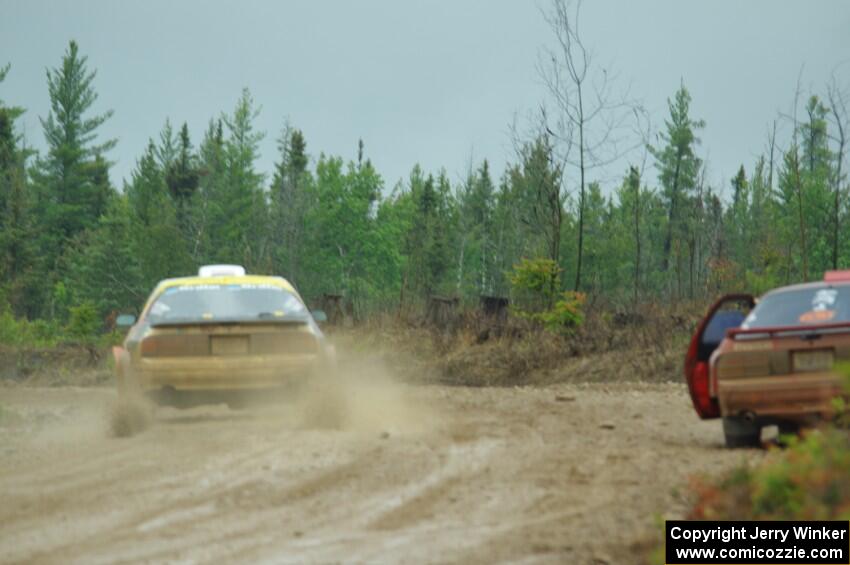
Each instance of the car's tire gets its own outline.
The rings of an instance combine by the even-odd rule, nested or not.
[[[158,390],[150,391],[145,394],[153,405],[160,407],[177,407],[178,401],[175,391],[167,389],[160,389]]]
[[[738,448],[759,447],[761,444],[761,426],[758,422],[739,417],[730,417],[728,416],[723,418],[723,430],[725,439],[725,443],[728,448]]]

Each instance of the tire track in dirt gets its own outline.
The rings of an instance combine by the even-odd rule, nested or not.
[[[3,389],[2,405],[23,411],[33,406],[66,414],[43,429],[0,435],[10,445],[0,467],[0,562],[87,563],[132,561],[301,562],[397,561],[484,562],[518,559],[533,562],[629,561],[631,545],[653,530],[656,513],[674,517],[684,512],[684,503],[672,493],[695,472],[717,472],[739,462],[763,457],[759,451],[724,451],[718,424],[699,421],[693,414],[683,386],[624,384],[620,385],[564,385],[535,389],[475,389],[422,386],[405,389],[415,407],[416,427],[387,422],[388,434],[373,427],[346,430],[305,427],[290,405],[237,412],[219,406],[181,412],[160,409],[151,428],[133,438],[110,438],[106,427],[75,429],[75,417],[88,422],[114,395],[106,389],[66,390]],[[405,416],[407,409],[403,404],[385,413]],[[81,407],[75,413],[64,410],[69,404]]]

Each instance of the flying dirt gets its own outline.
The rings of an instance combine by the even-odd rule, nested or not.
[[[758,450],[728,451],[716,424],[696,421],[684,384],[562,384],[539,388],[474,388],[397,384],[376,364],[345,362],[346,371],[334,381],[321,381],[285,401],[233,410],[222,404],[181,410],[169,407],[136,406],[130,419],[111,388],[2,388],[0,402],[0,563],[208,562],[357,562],[383,560],[395,562],[490,562],[498,560],[592,563],[632,562],[635,550],[656,528],[656,517],[680,517],[687,505],[676,492],[693,473],[714,473],[743,461],[765,456]]]

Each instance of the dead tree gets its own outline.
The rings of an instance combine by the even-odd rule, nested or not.
[[[827,94],[831,119],[837,133],[830,136],[838,146],[835,157],[836,161],[836,168],[833,180],[833,191],[834,195],[832,235],[832,269],[838,269],[838,262],[840,221],[840,208],[843,201],[841,187],[844,173],[842,167],[847,146],[847,137],[850,126],[850,114],[847,109],[850,96],[850,91],[843,89],[839,86],[833,72],[831,80],[827,87]]]
[[[538,65],[538,72],[554,101],[559,112],[557,123],[552,126],[558,130],[557,139],[566,143],[568,155],[575,144],[576,153],[565,157],[566,162],[577,169],[579,178],[577,256],[575,290],[579,289],[581,283],[584,231],[584,215],[586,195],[586,174],[590,170],[613,162],[642,143],[628,143],[624,134],[639,105],[629,99],[627,91],[621,95],[614,93],[614,77],[607,69],[594,65],[593,56],[581,39],[579,21],[581,4],[580,0],[574,4],[569,0],[552,0],[552,9],[543,15],[556,36],[556,48],[545,52]]]

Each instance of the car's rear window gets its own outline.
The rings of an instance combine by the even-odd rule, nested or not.
[[[850,321],[850,285],[834,286],[827,286],[775,292],[764,297],[747,317],[741,327],[745,329],[755,329],[776,326],[806,326],[816,324],[844,322]]]
[[[292,318],[305,318],[308,312],[302,302],[292,293],[282,288],[272,285],[251,284],[221,285],[212,284],[176,286],[166,289],[153,303],[148,314],[148,320],[153,324],[167,322],[220,321],[231,321]]]

